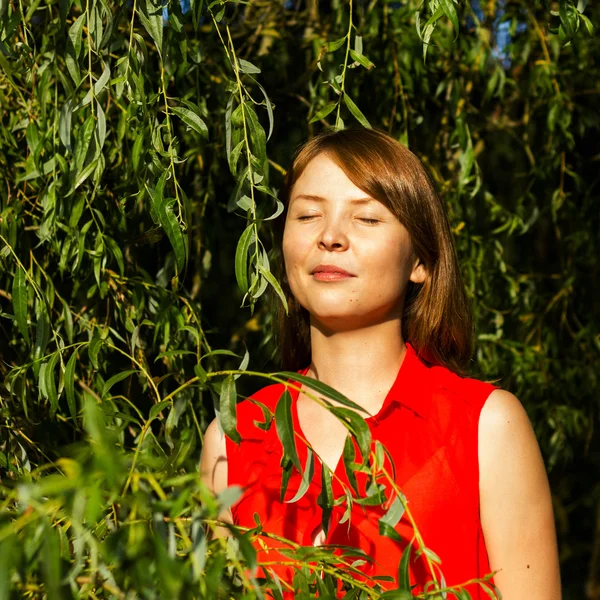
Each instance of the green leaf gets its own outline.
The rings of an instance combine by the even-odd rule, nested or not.
[[[106,118],[105,113],[100,103],[97,100],[96,104],[97,124],[98,143],[98,147],[97,151],[100,152],[104,145],[106,137]]]
[[[399,590],[411,592],[410,578],[409,573],[410,561],[412,546],[412,540],[405,548],[402,554],[401,560],[399,565],[398,576]]]
[[[67,150],[71,153],[72,149],[70,138],[71,132],[71,126],[73,107],[71,100],[69,99],[61,108],[59,123],[59,136],[61,141]]]
[[[359,490],[355,472],[356,468],[355,463],[356,456],[353,438],[351,436],[347,436],[345,441],[343,453],[343,461],[347,477],[352,489],[357,496],[359,495]]]
[[[390,525],[380,520],[378,524],[379,526],[379,534],[383,536],[387,537],[397,542],[402,542],[403,540],[396,530]],[[379,505],[379,502],[375,503]]]
[[[208,129],[205,123],[198,114],[186,108],[176,107],[172,107],[170,110],[175,114],[180,117],[183,122],[189,127],[201,135],[203,138],[208,139]]]
[[[326,536],[328,534],[329,526],[329,521],[333,508],[334,502],[332,480],[332,473],[328,466],[324,463],[321,464],[321,491],[316,502],[320,506],[322,511],[322,516],[321,525]]]
[[[261,410],[263,414],[264,421],[260,421],[254,420],[255,426],[266,431],[269,430],[273,420],[274,415],[271,411],[266,405],[259,401],[249,397],[249,401],[258,406]]]
[[[151,0],[142,0],[139,5],[140,9],[138,12],[138,16],[142,24],[155,43],[159,53],[162,57],[163,28],[162,9],[162,3],[155,3]]]
[[[224,432],[229,438],[237,444],[241,442],[241,437],[236,427],[237,421],[236,407],[237,405],[237,396],[235,380],[230,374],[222,384],[220,393],[219,410],[219,419]]]
[[[75,349],[70,357],[66,367],[64,383],[68,407],[72,419],[75,424],[77,421],[77,409],[76,405],[74,384],[75,368],[77,361],[77,349]]]
[[[373,63],[365,56],[354,51],[354,50],[350,49],[350,54],[353,60],[357,62],[368,70],[376,66]]]
[[[42,538],[42,542],[41,565],[42,569],[45,593],[48,598],[62,598],[61,587],[61,569],[60,542],[55,529],[48,522],[44,526],[44,532]]]
[[[38,360],[45,352],[49,340],[50,330],[50,325],[45,306],[43,306],[40,311],[40,315],[37,321],[36,330],[36,337],[34,347],[34,360]]]
[[[94,368],[94,369],[99,370],[98,356],[104,341],[100,336],[97,330],[88,345],[88,357]]]
[[[125,271],[123,256],[121,249],[111,237],[104,235],[104,241],[115,259],[117,263],[119,270],[120,275],[124,277]]]
[[[334,41],[325,43],[323,47],[327,53],[334,52],[342,46],[347,40],[347,36],[338,39]]]
[[[239,160],[240,155],[242,151],[245,146],[245,141],[241,140],[235,147],[232,152],[228,156],[228,162],[231,172],[234,177],[237,177],[237,164]]]
[[[81,50],[82,40],[82,32],[84,23],[87,16],[87,12],[83,12],[73,23],[69,29],[69,37],[72,43],[75,54],[75,58],[79,58]]]
[[[588,17],[580,13],[579,18],[584,22],[584,26],[585,25],[589,35],[592,36],[594,35],[595,29],[594,25]]]
[[[29,345],[30,341],[28,326],[28,291],[25,271],[17,264],[12,286],[12,299],[13,307],[18,328],[21,334]]]
[[[248,275],[248,252],[251,245],[254,240],[254,230],[255,226],[252,224],[245,229],[240,238],[237,245],[235,257],[235,274],[237,283],[240,290],[243,294],[247,293],[249,288]]]
[[[55,375],[55,369],[56,363],[59,357],[59,351],[55,352],[47,363],[44,374],[45,378],[45,385],[49,400],[50,400],[50,414],[52,417],[56,413],[58,406],[58,396]]]
[[[329,115],[337,106],[337,101],[326,105],[317,112],[308,123],[312,123],[322,119]]]
[[[331,406],[327,408],[335,415],[345,424],[348,429],[355,437],[362,455],[363,461],[367,460],[369,456],[371,440],[371,434],[367,423],[362,416],[353,410],[341,407]]]
[[[112,387],[115,384],[119,382],[133,374],[137,372],[137,370],[128,370],[120,373],[113,376],[107,381],[105,383],[102,389],[101,396],[105,397]]]
[[[301,467],[296,447],[291,409],[292,398],[287,388],[282,394],[277,403],[274,414],[276,426],[276,430],[284,451],[298,471],[301,472]]]
[[[403,503],[397,495],[392,504],[384,516],[379,519],[379,523],[385,523],[395,528],[402,517],[405,511],[405,508]]]
[[[162,352],[155,358],[154,362],[166,357],[169,358],[173,356],[184,355],[194,355],[197,353],[191,350],[179,349],[175,349],[163,352]]]
[[[577,28],[579,16],[576,9],[569,0],[559,0],[559,12],[560,20],[566,34],[567,40],[571,39],[574,35]]]
[[[366,416],[367,413],[365,409],[342,394],[330,386],[318,380],[296,372],[283,371],[275,374],[276,376],[298,382],[330,399],[350,408],[363,412]]]
[[[270,271],[266,269],[259,263],[258,268],[262,275],[273,288],[276,293],[279,297],[282,303],[287,315],[288,311],[288,305],[287,300],[279,283],[275,278]]]
[[[440,0],[440,5],[444,13],[451,23],[455,32],[455,41],[458,36],[459,30],[459,22],[457,13],[454,4],[453,0]]]
[[[314,456],[311,448],[307,446],[307,457],[305,467],[302,473],[302,481],[297,492],[292,499],[285,501],[289,503],[293,503],[301,499],[307,492],[312,481],[314,473]]]
[[[269,120],[269,131],[267,135],[267,141],[269,140],[272,134],[274,125],[273,107],[271,102],[263,86],[259,83],[255,82],[263,95]]]
[[[266,134],[253,108],[247,103],[244,106],[244,113],[246,116],[252,142],[252,149],[253,153],[258,159],[261,165],[266,161]]]
[[[88,91],[88,92],[81,102],[77,105],[76,109],[84,106],[91,102],[92,99],[98,96],[98,95],[106,86],[110,79],[111,71],[109,66],[106,62],[103,71],[100,77],[94,84],[93,88]]]
[[[397,590],[391,590],[386,592],[379,596],[379,600],[414,600],[414,597],[410,591],[402,590],[403,591]]]
[[[256,74],[262,71],[257,67],[248,61],[243,59],[238,59],[239,69],[243,72],[249,74]]]
[[[369,122],[363,114],[358,107],[346,93],[344,93],[343,98],[344,102],[352,114],[364,127],[371,128],[371,126]]]
[[[171,406],[171,402],[168,400],[164,400],[166,401],[161,401],[153,405],[150,410],[149,417],[149,421],[154,420],[158,416],[161,411],[170,406]]]
[[[179,273],[184,273],[187,260],[187,246],[186,241],[177,217],[173,212],[173,208],[176,203],[176,199],[172,198],[164,199],[164,188],[169,171],[164,171],[159,180],[152,195],[152,216],[163,228],[167,235],[175,253],[177,267]]]
[[[73,342],[73,318],[72,313],[68,304],[65,299],[61,297],[60,299],[63,305],[63,309],[62,313],[64,326],[66,331],[69,343],[72,344]]]

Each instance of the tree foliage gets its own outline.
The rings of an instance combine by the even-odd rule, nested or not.
[[[214,527],[219,509],[235,501],[235,488],[215,499],[199,484],[197,467],[204,429],[215,412],[229,437],[236,439],[235,401],[266,382],[263,371],[277,369],[268,298],[285,301],[270,267],[275,259],[270,226],[284,208],[276,196],[284,169],[296,145],[326,125],[340,128],[352,123],[383,128],[412,149],[427,164],[447,204],[463,272],[476,315],[477,349],[471,369],[516,393],[529,410],[551,472],[567,590],[579,598],[591,547],[576,540],[591,529],[600,464],[594,427],[599,350],[597,163],[599,47],[593,30],[599,10],[583,1],[533,2],[375,2],[227,2],[132,0],[0,0],[0,314],[3,387],[0,392],[0,598],[20,597],[262,597],[261,586],[252,576],[256,559],[247,533],[235,529],[231,540],[207,540],[204,527]],[[347,578],[355,598],[379,597],[379,591],[362,589],[326,550],[290,549],[298,564],[298,597],[330,593],[335,578]],[[283,398],[274,417],[289,461],[297,462]],[[364,422],[357,417],[348,426],[368,456]],[[323,579],[305,565],[316,562],[322,566]],[[293,374],[270,374],[268,380],[285,380]]]

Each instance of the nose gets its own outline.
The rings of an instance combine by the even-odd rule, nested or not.
[[[330,219],[325,219],[323,227],[318,238],[318,245],[320,249],[330,251],[338,251],[345,250],[348,246],[348,239],[343,222],[339,219]]]

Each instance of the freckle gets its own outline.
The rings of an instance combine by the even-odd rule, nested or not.
[[[530,565],[527,565],[528,570],[530,567]]]

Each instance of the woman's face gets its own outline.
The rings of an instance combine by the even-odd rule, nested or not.
[[[408,281],[423,282],[427,273],[414,255],[408,232],[391,211],[380,202],[372,198],[351,182],[340,167],[324,152],[311,160],[293,187],[286,218],[283,240],[283,252],[286,271],[291,291],[299,303],[310,312],[311,318],[328,327],[350,329],[401,317],[404,295]]]

